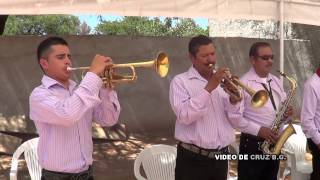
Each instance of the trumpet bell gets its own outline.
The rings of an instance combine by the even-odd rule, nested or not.
[[[167,75],[169,68],[169,60],[167,54],[163,52],[160,52],[157,57],[156,59],[155,66],[156,71],[161,77],[165,77]]]
[[[251,105],[256,108],[257,108],[261,107],[265,105],[269,98],[268,92],[264,90],[259,90],[261,91],[257,91],[252,97],[251,101]]]

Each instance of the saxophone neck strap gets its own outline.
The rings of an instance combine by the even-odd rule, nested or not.
[[[261,83],[264,88],[268,93],[273,107],[276,112],[277,107],[276,109],[276,105],[273,97],[271,86],[270,82],[271,84],[272,79],[271,79],[268,81],[269,89],[267,87],[265,83]]]

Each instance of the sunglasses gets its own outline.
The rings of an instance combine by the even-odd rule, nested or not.
[[[266,61],[270,59],[273,60],[274,59],[274,55],[267,55],[263,56],[256,56],[259,58]]]

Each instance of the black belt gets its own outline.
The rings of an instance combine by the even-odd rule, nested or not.
[[[42,169],[42,177],[44,180],[48,179],[57,178],[60,180],[86,180],[93,176],[93,171],[90,165],[89,168],[89,169],[78,173],[74,173],[60,172],[52,171],[44,169]]]
[[[205,156],[209,158],[215,158],[215,155],[218,154],[228,154],[228,146],[225,147],[220,149],[205,149],[195,145],[182,142],[179,142],[178,145],[185,149],[197,154],[199,154]]]

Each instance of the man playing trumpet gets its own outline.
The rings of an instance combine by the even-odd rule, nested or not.
[[[120,105],[115,91],[110,89],[102,89],[102,81],[99,75],[108,67],[112,66],[112,58],[96,55],[93,59],[90,68],[79,85],[77,87],[75,82],[70,80],[71,72],[66,69],[72,65],[72,61],[70,51],[67,42],[63,39],[59,37],[49,37],[40,43],[37,50],[38,62],[44,73],[42,80],[42,84],[34,89],[30,96],[30,117],[34,122],[40,137],[38,147],[39,162],[42,168],[42,180],[63,179],[92,180],[92,153],[93,149],[92,134],[91,128],[93,120],[103,126],[112,126],[117,122],[120,112]]]
[[[199,35],[191,39],[189,43],[189,57],[193,65],[185,72],[174,77],[170,86],[170,102],[173,110],[177,117],[175,129],[175,137],[178,141],[175,175],[175,180],[193,180],[197,179],[206,180],[210,179],[221,180],[226,180],[228,171],[228,160],[216,160],[215,154],[228,154],[228,145],[235,141],[234,128],[230,125],[240,119],[240,114],[237,116],[240,107],[238,102],[241,101],[241,97],[227,94],[220,85],[221,81],[228,78],[230,74],[228,68],[220,68],[213,72],[216,61],[216,50],[211,39],[203,35]],[[235,91],[227,84],[225,88],[228,91]],[[233,116],[229,117],[229,112],[232,112]]]

